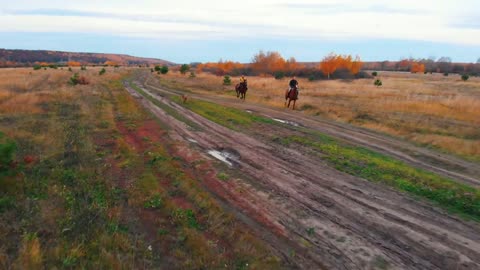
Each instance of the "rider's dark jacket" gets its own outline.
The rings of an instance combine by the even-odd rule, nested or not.
[[[298,81],[294,79],[293,79],[289,82],[289,86],[292,88],[296,88],[298,84]]]

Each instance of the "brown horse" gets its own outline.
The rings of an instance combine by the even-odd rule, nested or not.
[[[246,80],[244,83],[240,83],[235,86],[235,89],[237,94],[237,98],[239,98],[245,100],[246,96],[246,93],[248,89]]]
[[[289,92],[289,90],[286,91],[285,96],[285,106],[289,108],[291,102],[293,99],[293,103],[292,110],[296,109],[295,108],[295,104],[298,97],[299,92],[297,88],[295,87],[296,88],[292,88]],[[287,99],[288,101],[288,106],[287,103]]]

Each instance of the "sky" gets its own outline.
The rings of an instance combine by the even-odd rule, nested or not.
[[[294,57],[299,61],[318,61],[329,53],[358,55],[366,61],[398,60],[402,58],[437,58],[447,56],[456,62],[476,62],[480,57],[480,0],[316,0],[244,0],[240,1],[192,0],[155,1],[147,0],[84,0],[80,1],[66,0],[0,0],[0,48],[15,49],[40,49],[85,52],[118,53],[163,59],[178,63],[216,61],[220,59],[247,62],[260,50],[280,52],[284,57]]]

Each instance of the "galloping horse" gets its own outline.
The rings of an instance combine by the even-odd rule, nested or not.
[[[247,89],[248,91],[247,82],[246,80],[244,83],[240,83],[235,86],[235,89],[237,94],[237,98],[243,99],[245,100]]]
[[[289,108],[291,102],[293,99],[293,103],[292,110],[296,109],[295,108],[295,104],[298,97],[299,92],[297,88],[295,87],[296,88],[292,88],[289,92],[289,90],[286,91],[285,96],[285,106]],[[287,103],[287,99],[288,101],[288,106]]]

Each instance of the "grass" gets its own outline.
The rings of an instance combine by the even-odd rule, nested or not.
[[[33,269],[47,268],[113,269],[162,268],[167,258],[170,266],[176,268],[198,269],[202,268],[217,269],[243,258],[263,269],[278,269],[280,263],[261,240],[251,236],[249,230],[222,209],[211,195],[203,189],[198,179],[193,179],[185,172],[180,159],[172,157],[170,143],[162,137],[162,127],[123,88],[122,81],[130,71],[123,69],[113,69],[100,77],[96,68],[90,68],[82,73],[92,82],[87,86],[67,86],[70,72],[61,70],[33,71],[21,69],[0,71],[0,78],[9,78],[8,94],[0,96],[2,106],[23,95],[34,97],[31,102],[21,104],[21,111],[14,106],[2,107],[0,117],[0,151],[2,160],[13,161],[16,166],[2,167],[2,172],[10,171],[0,177],[0,264],[3,268]],[[225,243],[233,243],[212,248],[208,242],[212,239]],[[21,83],[30,75],[40,82],[26,85]],[[25,162],[27,156],[34,156],[34,162]],[[144,213],[154,213],[153,218]]]
[[[198,100],[191,100],[187,103],[183,103],[180,97],[172,96],[171,99],[177,103],[208,119],[231,129],[235,130],[239,130],[244,127],[248,127],[253,125],[255,123],[262,123],[273,124],[277,123],[273,120],[268,118],[258,116],[236,109],[219,105],[214,103]]]
[[[381,79],[384,84],[381,88],[373,87],[373,79],[361,79],[348,82],[337,80],[311,82],[304,78],[298,78],[301,87],[300,96],[297,106],[306,113],[356,125],[404,138],[410,141],[452,153],[474,161],[480,161],[480,109],[480,78],[465,82],[456,77],[445,77],[440,74],[413,74],[382,72]],[[174,89],[184,89],[192,92],[232,96],[234,92],[232,87],[222,86],[222,78],[208,73],[199,73],[195,79],[187,78],[174,71],[160,78],[158,83]],[[276,80],[272,77],[249,77],[249,89],[247,101],[277,107],[283,107],[283,95],[289,79]],[[238,81],[239,77],[232,77],[233,82]]]

